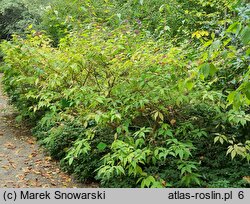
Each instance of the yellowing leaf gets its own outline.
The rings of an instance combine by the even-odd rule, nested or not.
[[[171,125],[175,125],[176,121],[175,119],[172,119],[170,122]]]

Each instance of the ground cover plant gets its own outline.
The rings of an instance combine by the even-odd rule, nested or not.
[[[33,133],[51,156],[59,160],[63,169],[73,174],[82,182],[97,181],[104,187],[249,187],[250,173],[249,165],[250,155],[250,112],[249,51],[250,35],[249,12],[250,5],[245,1],[148,1],[100,1],[87,1],[56,1],[46,6],[36,24],[28,26],[22,35],[13,33],[10,41],[3,41],[0,46],[4,61],[1,67],[4,73],[4,87],[12,102],[19,110],[18,120],[29,120],[33,126]],[[65,9],[65,3],[70,6]]]

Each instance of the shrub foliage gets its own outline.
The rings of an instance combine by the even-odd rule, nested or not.
[[[34,134],[53,157],[60,160],[63,168],[77,176],[81,181],[98,180],[102,186],[109,187],[236,187],[249,185],[250,136],[249,125],[250,84],[249,79],[249,38],[250,34],[249,15],[249,5],[234,1],[210,1],[171,1],[167,4],[163,1],[82,1],[76,1],[65,11],[62,7],[62,2],[51,4],[43,14],[39,25],[43,32],[35,31],[30,25],[24,38],[14,34],[12,41],[4,41],[1,45],[1,49],[4,54],[4,62],[3,66],[5,91],[9,94],[11,101],[19,110],[18,120],[26,118],[33,120]]]

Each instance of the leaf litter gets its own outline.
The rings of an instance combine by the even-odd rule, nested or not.
[[[60,170],[58,162],[54,161],[49,155],[46,155],[36,142],[35,138],[32,137],[29,129],[23,124],[18,124],[15,120],[16,115],[14,109],[8,104],[7,97],[2,94],[1,83],[1,79],[2,75],[0,73],[0,144],[3,148],[0,148],[0,187],[17,188],[29,188],[33,187],[50,188],[62,188],[66,187],[70,188],[77,187],[97,187],[97,184],[90,184],[86,185],[77,182],[67,174]]]

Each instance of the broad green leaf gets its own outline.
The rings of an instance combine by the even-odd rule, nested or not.
[[[246,89],[245,94],[248,100],[250,100],[250,90],[247,90]]]
[[[210,47],[210,51],[213,52],[219,49],[221,45],[221,41],[219,40],[217,40],[213,42]]]
[[[240,33],[240,37],[244,45],[245,45],[249,44],[250,40],[250,27],[249,26],[245,26],[247,27],[244,27],[242,31]]]
[[[236,23],[231,24],[227,30],[227,32],[231,32],[236,33],[238,29],[239,31],[240,27],[240,23],[238,22],[234,22]]]
[[[194,84],[193,82],[188,81],[186,84],[187,89],[190,90],[193,88]]]
[[[233,91],[228,95],[227,99],[229,104],[232,104],[233,103],[236,92],[234,91]]]
[[[69,165],[72,165],[74,158],[72,156],[69,160]]]
[[[214,143],[215,143],[221,138],[218,136],[214,138]]]
[[[231,155],[231,157],[233,160],[236,155],[236,150],[232,150]]]
[[[205,63],[201,65],[200,64],[200,68],[199,66],[201,74],[203,74],[203,75],[206,79],[209,75],[210,71],[210,64],[209,63]]]
[[[98,150],[103,151],[107,146],[108,145],[102,142],[100,142],[97,146]]]
[[[246,51],[246,55],[248,55],[249,57],[250,53],[250,49],[249,47]]]
[[[209,70],[209,74],[212,76],[214,76],[215,72],[216,74],[217,68],[213,65],[215,64],[210,64]]]

